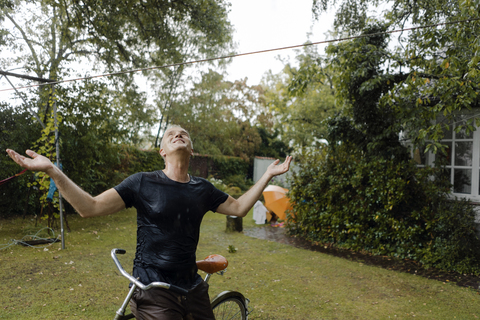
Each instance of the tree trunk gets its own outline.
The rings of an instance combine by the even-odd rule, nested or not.
[[[241,217],[231,216],[227,216],[226,229],[227,232],[239,232],[243,231],[243,218]]]

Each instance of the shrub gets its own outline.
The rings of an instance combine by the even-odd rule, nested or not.
[[[39,137],[41,126],[31,116],[28,112],[20,112],[4,103],[0,103],[0,148],[2,153],[0,157],[0,181],[19,173],[23,169],[11,160],[5,150],[8,148],[15,150],[20,153],[24,154],[25,150],[32,148],[31,141]],[[36,213],[36,207],[38,207],[39,197],[36,192],[31,192],[31,189],[27,186],[33,177],[33,172],[28,172],[11,180],[0,186],[0,217],[10,217],[15,215],[30,214]]]
[[[398,161],[394,159],[366,158],[363,153],[345,143],[336,147],[334,152],[329,146],[317,152],[305,153],[297,162],[300,168],[299,172],[293,174],[290,194],[295,214],[289,222],[288,227],[291,233],[299,235],[312,241],[331,244],[344,248],[367,251],[373,254],[384,255],[413,259],[429,266],[465,273],[480,273],[480,243],[475,232],[473,207],[466,201],[452,201],[448,195],[449,186],[440,180],[431,178],[440,171],[435,168],[418,169],[413,161]]]

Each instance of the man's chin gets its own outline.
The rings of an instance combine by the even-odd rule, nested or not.
[[[180,145],[173,145],[173,148],[171,148],[170,152],[185,152],[189,154],[190,154],[192,150],[189,148],[188,144],[182,144]]]

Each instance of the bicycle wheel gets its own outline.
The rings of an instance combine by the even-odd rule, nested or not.
[[[212,307],[216,320],[247,320],[247,311],[245,303],[245,298],[240,293],[236,292],[230,292],[220,295],[212,301]]]

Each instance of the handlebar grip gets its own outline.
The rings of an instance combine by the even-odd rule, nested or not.
[[[123,254],[122,255],[126,253],[126,250],[122,249],[114,249],[115,251],[115,253],[119,254]]]

